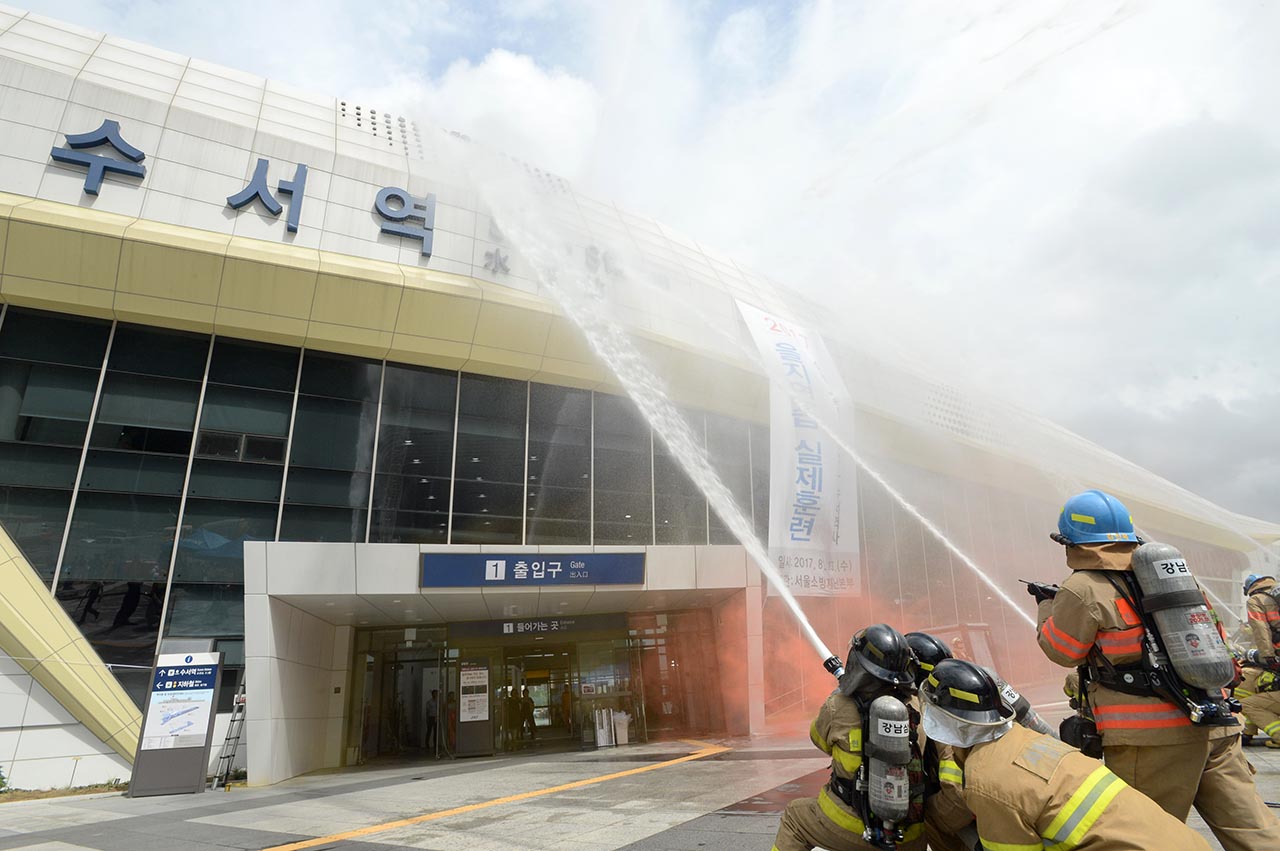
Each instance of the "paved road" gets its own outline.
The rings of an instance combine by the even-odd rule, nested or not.
[[[815,791],[825,777],[825,761],[804,740],[794,737],[648,744],[608,750],[377,767],[314,775],[266,788],[136,800],[115,795],[0,804],[0,850],[21,848],[42,851],[226,851],[230,849],[327,849],[383,851],[394,848],[488,851],[523,849],[582,851],[768,851],[786,801]],[[1280,800],[1280,752],[1253,748],[1248,753],[1258,769],[1259,786],[1271,800]]]

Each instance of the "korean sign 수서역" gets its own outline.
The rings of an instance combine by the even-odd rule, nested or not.
[[[768,546],[771,558],[789,590],[798,596],[859,593],[856,475],[852,461],[832,436],[833,431],[849,441],[851,433],[844,420],[852,420],[852,407],[846,389],[820,337],[801,326],[739,301],[738,306],[755,343],[770,381],[770,522]]]
[[[422,553],[421,558],[420,587],[546,586],[551,585],[639,585],[644,583],[645,567],[645,553],[582,553],[566,554],[544,553],[513,554],[483,553]]]
[[[145,179],[147,166],[141,165],[147,154],[124,139],[120,123],[113,119],[105,119],[98,128],[82,133],[65,135],[65,146],[53,146],[50,158],[70,168],[84,168],[86,172],[83,192],[97,197],[108,174],[117,174],[123,177]],[[380,218],[380,232],[393,236],[419,240],[422,259],[430,259],[432,252],[436,212],[436,196],[415,197],[403,188],[388,186],[379,190],[373,199],[373,209]],[[225,198],[227,207],[238,210],[256,201],[270,216],[279,217],[285,206],[272,191],[269,180],[270,159],[258,157],[252,174],[245,187]],[[300,228],[309,170],[307,164],[297,163],[290,178],[280,178],[276,185],[276,193],[290,196],[285,232],[296,235]],[[507,273],[509,255],[503,255],[495,249],[491,260],[484,265],[489,271]],[[114,151],[122,157],[87,152],[104,146]]]
[[[210,715],[214,708],[219,653],[197,653],[193,654],[165,654],[158,659],[141,738],[141,749],[148,750],[195,747],[203,748],[206,744]]]

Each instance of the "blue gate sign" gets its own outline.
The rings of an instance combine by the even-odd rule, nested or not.
[[[642,585],[645,580],[645,553],[545,553],[506,554],[496,553],[421,553],[420,588],[455,587],[600,585]]]

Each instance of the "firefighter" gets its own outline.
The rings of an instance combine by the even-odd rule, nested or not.
[[[1002,703],[996,683],[983,669],[964,660],[947,660],[939,663],[921,688],[922,726],[929,740],[951,745],[960,778],[948,792],[959,791],[964,806],[973,814],[982,847],[1004,851],[1039,851],[1048,847],[1064,851],[1127,851],[1158,846],[1163,851],[1207,851],[1210,846],[1202,837],[1128,785],[1102,763],[1053,738],[1014,724],[1011,711]]]
[[[1247,599],[1247,618],[1253,646],[1245,655],[1243,680],[1235,689],[1235,695],[1242,700],[1243,711],[1247,721],[1243,740],[1248,743],[1259,729],[1266,736],[1265,745],[1270,748],[1280,748],[1280,672],[1280,601],[1276,598],[1280,592],[1273,577],[1254,574],[1244,579],[1244,592]]]
[[[1227,851],[1280,851],[1280,824],[1257,795],[1250,768],[1241,749],[1236,725],[1194,725],[1181,706],[1142,687],[1145,627],[1128,594],[1122,572],[1131,571],[1130,556],[1139,545],[1128,510],[1112,496],[1093,489],[1072,497],[1062,510],[1054,540],[1065,546],[1067,566],[1073,571],[1056,592],[1051,586],[1033,584],[1029,589],[1038,602],[1038,645],[1058,665],[1077,667],[1086,686],[1083,694],[1101,737],[1106,765],[1120,778],[1155,801],[1175,818],[1185,821],[1193,804]]]
[[[794,799],[786,807],[773,846],[773,851],[807,851],[815,847],[837,851],[870,849],[876,847],[863,839],[865,824],[854,782],[863,764],[864,716],[874,698],[887,694],[908,702],[914,689],[913,656],[904,636],[884,623],[863,628],[852,638],[844,672],[835,691],[826,699],[810,729],[811,742],[831,757],[831,780],[821,789],[817,798]],[[901,825],[905,840],[896,846],[903,851],[923,851],[925,844],[923,824],[923,782],[906,824]]]

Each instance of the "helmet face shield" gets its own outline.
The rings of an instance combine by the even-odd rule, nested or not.
[[[1009,732],[1013,724],[1013,719],[1004,719],[995,724],[974,724],[967,722],[940,709],[927,701],[922,701],[922,728],[926,737],[930,740],[957,747],[967,748],[979,744],[997,740]]]
[[[989,673],[970,662],[952,659],[940,662],[925,680],[920,689],[923,724],[928,737],[947,744],[962,747],[995,740],[1006,734],[1013,723],[1014,711],[1004,703],[998,687]]]

